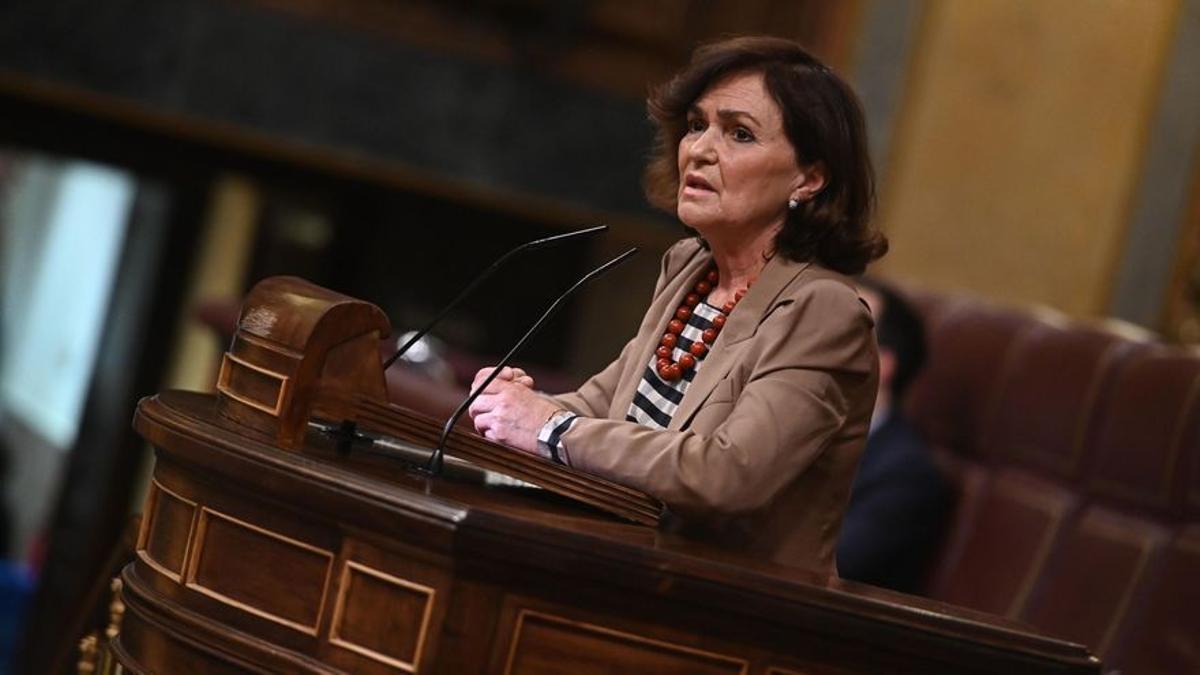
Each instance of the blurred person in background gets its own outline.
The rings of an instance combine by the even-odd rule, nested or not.
[[[921,318],[899,294],[879,282],[864,278],[860,290],[875,315],[879,354],[879,389],[867,444],[855,479],[837,550],[838,571],[845,578],[908,593],[921,593],[929,565],[941,541],[953,504],[952,490],[931,457],[928,446],[902,412],[903,395],[926,361],[925,331]]]

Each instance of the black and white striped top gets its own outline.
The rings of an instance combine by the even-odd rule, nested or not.
[[[704,357],[697,358],[694,368],[686,371],[680,379],[670,382],[666,381],[659,376],[656,368],[657,356],[653,351],[639,383],[625,419],[655,429],[664,429],[668,426],[689,386],[703,364]],[[570,463],[561,439],[578,416],[564,411],[553,416],[542,428],[538,436],[538,446],[541,455],[561,463]],[[712,318],[722,313],[719,309],[702,300],[694,308],[673,350],[672,359],[676,362],[696,342],[702,342],[702,332],[712,326]]]
[[[703,363],[703,357],[697,359],[695,367],[685,372],[681,378],[672,382],[665,381],[658,375],[656,365],[658,357],[652,353],[650,361],[643,373],[625,420],[657,429],[665,429],[669,424],[688,387],[697,374]],[[681,334],[672,355],[672,360],[678,362],[680,356],[686,353],[694,342],[702,342],[701,336],[704,330],[712,327],[712,318],[722,313],[719,309],[702,300],[696,305]]]

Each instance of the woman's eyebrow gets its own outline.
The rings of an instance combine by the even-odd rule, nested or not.
[[[762,124],[756,117],[747,111],[735,109],[717,109],[716,116],[723,121],[727,123],[741,119],[745,119],[757,126],[761,128]],[[697,105],[692,105],[688,111],[688,118],[698,117],[703,118],[705,115],[704,111]]]
[[[732,109],[719,109],[717,112],[717,117],[725,121],[733,121],[739,118],[746,118],[754,124],[761,127],[760,121],[747,111]]]

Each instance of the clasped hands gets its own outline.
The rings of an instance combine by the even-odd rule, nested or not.
[[[487,439],[508,445],[530,453],[537,453],[537,436],[542,427],[560,407],[534,391],[534,380],[520,368],[504,367],[497,376],[471,405],[468,410],[477,431]],[[472,384],[472,390],[476,389],[495,369],[488,367],[478,371]]]

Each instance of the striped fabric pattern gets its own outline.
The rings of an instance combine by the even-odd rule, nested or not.
[[[669,424],[689,385],[694,379],[703,364],[703,358],[699,358],[694,368],[685,372],[681,379],[671,382],[664,381],[658,374],[656,368],[657,356],[652,354],[636,392],[626,417],[626,421],[632,421],[654,429],[665,429]],[[712,318],[720,314],[719,309],[702,300],[694,307],[693,312],[680,336],[672,357],[676,362],[695,342],[702,342],[701,336],[704,330],[712,326]]]
[[[537,449],[540,455],[557,463],[570,465],[565,447],[562,442],[561,437],[569,428],[578,415],[565,410],[560,410],[550,417],[540,430],[538,437]]]

